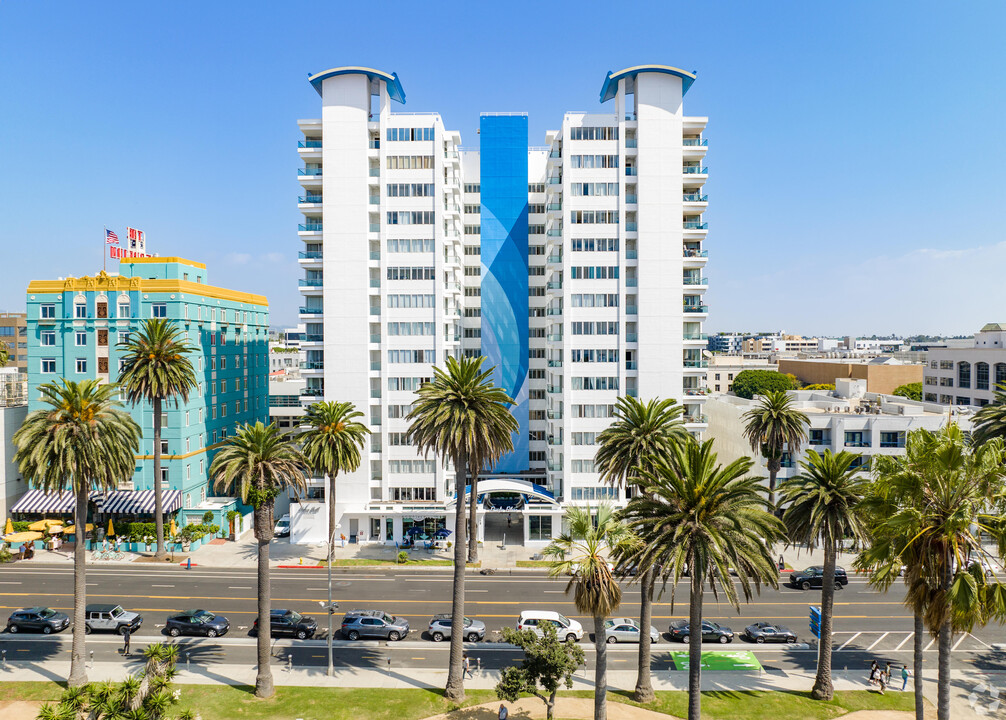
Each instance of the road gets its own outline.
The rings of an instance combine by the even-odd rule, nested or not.
[[[162,638],[165,618],[176,611],[200,607],[229,617],[233,629],[226,637],[212,639],[178,638],[192,663],[255,663],[255,642],[248,632],[256,613],[255,571],[130,565],[119,568],[88,568],[88,602],[117,603],[144,616],[144,624],[133,637],[133,649]],[[337,632],[342,615],[336,613],[335,663],[345,667],[422,667],[446,665],[448,646],[429,641],[424,634],[430,616],[449,611],[452,579],[449,571],[411,572],[368,568],[334,573],[334,595],[342,610],[375,608],[408,618],[412,631],[407,639],[397,643],[344,641]],[[861,578],[852,577],[848,586],[837,593],[834,643],[836,668],[865,668],[872,659],[909,662],[912,645],[912,619],[902,604],[903,590],[897,585],[886,595],[871,589]],[[466,586],[466,614],[483,620],[491,633],[512,624],[523,609],[551,609],[576,619],[589,631],[592,620],[579,614],[565,592],[565,581],[517,570],[511,575],[469,576]],[[328,596],[325,571],[275,568],[272,574],[273,608],[290,608],[316,618],[323,633],[315,640],[274,640],[273,654],[278,664],[290,660],[298,666],[326,664],[325,617],[318,604]],[[803,591],[783,586],[765,589],[737,612],[707,590],[704,596],[705,617],[739,631],[757,619],[788,625],[804,644],[814,642],[808,627],[808,605],[820,603],[820,591]],[[72,570],[54,567],[0,567],[0,617],[19,607],[43,605],[69,613],[72,609]],[[1006,642],[1006,631],[997,624],[955,639],[956,662],[986,669],[1006,670],[1006,657],[991,650],[992,643]],[[1,635],[0,646],[8,660],[41,661],[69,651],[70,632],[55,636]],[[750,644],[738,638],[728,646],[710,645],[711,649],[746,649],[755,651],[765,668],[812,669],[816,661],[816,650]],[[689,588],[683,583],[672,607],[669,588],[654,604],[654,625],[664,634],[670,621],[687,617]],[[520,659],[519,651],[497,642],[474,645],[470,653],[487,668],[504,667]],[[96,661],[119,661],[121,638],[93,633],[87,641]],[[675,669],[667,651],[685,649],[663,636],[653,652],[655,670]],[[635,667],[635,646],[610,646],[612,670]],[[625,616],[638,616],[639,586],[626,584],[622,606]],[[927,650],[935,666],[935,645],[927,637]],[[581,642],[592,665],[592,642]]]

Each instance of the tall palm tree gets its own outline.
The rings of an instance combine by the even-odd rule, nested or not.
[[[766,460],[769,474],[769,503],[775,509],[775,500],[776,477],[781,467],[782,455],[787,449],[794,458],[807,437],[808,416],[793,406],[793,401],[785,390],[767,392],[758,402],[756,406],[742,415],[745,426],[743,433],[753,451],[760,452]]]
[[[683,407],[676,405],[673,399],[652,399],[646,402],[630,396],[618,398],[612,423],[597,436],[598,449],[594,461],[601,480],[613,486],[633,486],[641,490],[640,470],[651,471],[659,460],[668,456],[673,447],[693,440],[682,423]],[[633,697],[638,702],[652,702],[655,698],[651,678],[651,644],[649,634],[644,632],[640,637],[637,659],[637,680]],[[652,621],[652,606],[654,586],[654,572],[649,570],[639,573],[641,597],[640,608],[640,626],[647,629]]]
[[[701,632],[704,586],[708,586],[718,600],[720,593],[739,611],[740,594],[748,601],[765,584],[777,587],[778,573],[770,552],[771,545],[783,536],[783,525],[769,510],[770,506],[764,498],[765,488],[758,479],[746,477],[753,465],[751,458],[741,458],[724,467],[718,464],[712,441],[689,443],[673,448],[665,464],[658,464],[652,472],[647,472],[645,492],[631,498],[622,516],[641,539],[641,545],[627,555],[627,561],[637,562],[642,570],[660,567],[662,582],[672,581],[671,602],[673,607],[678,581],[687,574],[689,578],[689,720],[701,720]]]
[[[464,614],[464,578],[466,556],[465,495],[468,477],[476,475],[483,467],[494,463],[504,454],[513,450],[511,434],[520,426],[508,410],[514,401],[491,381],[492,369],[482,370],[483,357],[457,359],[448,357],[445,369],[434,367],[434,379],[420,388],[410,414],[409,441],[423,454],[435,453],[444,463],[451,462],[456,472],[454,571],[452,608],[452,626],[449,673],[445,694],[452,702],[464,699],[462,659],[462,641]]]
[[[980,409],[973,418],[973,438],[976,444],[982,444],[995,437],[1006,438],[1006,384],[998,384],[994,391],[994,399],[992,403]]]
[[[780,484],[779,490],[782,502],[788,504],[782,518],[791,541],[806,544],[811,550],[820,544],[824,550],[824,580],[822,590],[819,653],[817,675],[811,694],[815,699],[832,700],[834,693],[832,678],[832,630],[835,584],[834,580],[838,547],[844,538],[849,537],[861,542],[865,540],[868,534],[863,511],[860,506],[869,484],[867,478],[851,465],[860,455],[844,451],[834,455],[829,449],[822,455],[811,449],[801,463],[802,473]]]
[[[915,561],[905,569],[908,588],[906,603],[923,617],[925,626],[938,640],[937,716],[939,720],[949,720],[951,653],[954,632],[970,631],[975,625],[1006,617],[1006,585],[984,575],[980,564],[970,564],[987,556],[982,544],[983,535],[994,541],[1000,556],[1006,551],[1006,501],[1002,488],[1006,467],[1006,446],[1001,438],[994,438],[981,445],[974,445],[955,423],[934,432],[919,430],[920,459],[917,478],[907,480],[918,482],[919,498],[880,522],[877,535],[882,538],[904,538],[904,530],[911,527],[914,531],[897,554],[871,547],[864,554],[864,564],[890,574],[903,560]]]
[[[544,555],[552,560],[549,572],[550,576],[571,576],[566,588],[567,595],[572,589],[577,610],[593,618],[596,655],[595,678],[594,720],[606,720],[606,643],[605,620],[617,610],[621,601],[622,591],[609,566],[609,560],[631,550],[639,542],[626,524],[619,520],[609,505],[601,504],[593,517],[590,508],[572,507],[567,510],[564,525],[569,527],[545,549]],[[641,625],[640,633],[649,637],[649,625]]]
[[[300,437],[304,453],[313,471],[327,476],[329,484],[328,501],[329,509],[327,570],[329,579],[328,616],[328,674],[332,676],[333,670],[331,637],[333,632],[332,622],[333,610],[331,591],[332,566],[334,559],[334,545],[336,526],[336,478],[340,472],[355,472],[361,463],[361,449],[370,430],[356,419],[364,415],[350,402],[321,401],[310,405],[302,423],[308,428]]]
[[[273,696],[274,686],[270,663],[270,605],[271,601],[269,555],[269,544],[274,535],[274,499],[285,490],[293,490],[296,494],[306,489],[305,473],[308,467],[307,460],[289,435],[282,433],[273,422],[267,426],[260,422],[240,426],[236,434],[228,438],[225,445],[216,453],[209,470],[216,489],[222,492],[237,492],[244,501],[254,508],[254,533],[258,543],[257,563],[258,585],[258,611],[256,696],[264,698]]]
[[[15,458],[22,476],[32,484],[48,493],[75,492],[75,524],[77,532],[74,548],[74,608],[70,674],[67,685],[74,686],[87,684],[85,664],[85,629],[86,577],[84,531],[87,521],[88,496],[91,490],[112,490],[133,476],[141,431],[138,425],[116,400],[117,386],[110,384],[101,384],[96,380],[77,382],[62,380],[62,385],[48,383],[38,386],[46,407],[30,413],[14,435]]]
[[[119,343],[118,347],[122,353],[119,381],[130,403],[135,405],[142,402],[151,402],[153,413],[153,448],[154,470],[153,486],[155,503],[156,557],[161,558],[165,556],[161,466],[161,442],[162,406],[165,401],[186,402],[190,391],[197,389],[196,375],[188,355],[195,349],[186,340],[183,332],[172,320],[153,318],[144,321],[137,332],[131,334],[126,342]]]

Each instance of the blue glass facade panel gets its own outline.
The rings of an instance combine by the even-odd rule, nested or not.
[[[500,459],[493,471],[503,473],[518,472],[529,468],[529,385],[528,370],[529,348],[528,311],[528,120],[526,115],[502,116],[483,115],[480,119],[481,230],[481,328],[482,350],[487,364],[495,367],[493,381],[516,400],[512,412],[520,427],[513,439],[514,451]]]

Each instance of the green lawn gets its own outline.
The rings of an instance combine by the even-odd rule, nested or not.
[[[220,685],[175,685],[181,692],[181,700],[176,710],[197,709],[204,720],[354,720],[416,720],[449,711],[458,707],[444,700],[440,690],[404,689],[329,689],[305,687],[278,687],[274,698],[260,701],[253,696],[251,688]],[[709,720],[776,720],[792,718],[811,720],[826,720],[862,709],[911,711],[914,707],[912,693],[891,692],[883,696],[869,691],[837,692],[833,702],[820,702],[810,699],[809,693],[781,692],[720,692],[703,693],[703,717]],[[0,682],[0,700],[52,700],[58,698],[62,688],[54,683],[26,682]],[[656,703],[644,707],[681,718],[687,716],[687,692],[658,692]],[[497,701],[492,690],[468,691],[464,706]],[[610,701],[636,705],[627,691],[609,694]],[[576,691],[569,694],[581,697],[592,697],[590,691]]]
[[[543,560],[518,560],[515,565],[519,568],[548,568],[552,565],[551,561]]]
[[[333,567],[355,567],[378,566],[409,565],[408,566],[422,565],[429,566],[453,566],[453,561],[448,559],[420,558],[416,559],[410,558],[407,563],[402,564],[393,559],[346,558],[334,560]],[[317,561],[318,565],[325,566],[326,560]]]

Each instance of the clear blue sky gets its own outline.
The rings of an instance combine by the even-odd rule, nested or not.
[[[0,242],[4,251],[0,310],[22,310],[28,280],[94,273],[100,266],[103,224],[123,233],[128,223],[147,231],[150,251],[206,261],[212,283],[268,295],[274,325],[293,324],[297,305],[297,119],[320,116],[320,99],[306,81],[309,72],[353,63],[398,72],[407,94],[406,111],[436,111],[472,145],[480,111],[528,111],[533,144],[559,125],[563,111],[596,109],[604,72],[640,63],[664,63],[699,72],[686,100],[686,113],[709,116],[710,330],[779,329],[808,334],[971,333],[988,321],[1006,321],[1006,97],[1005,4],[1001,2],[655,2],[651,3],[429,2],[41,2],[0,0]]]

